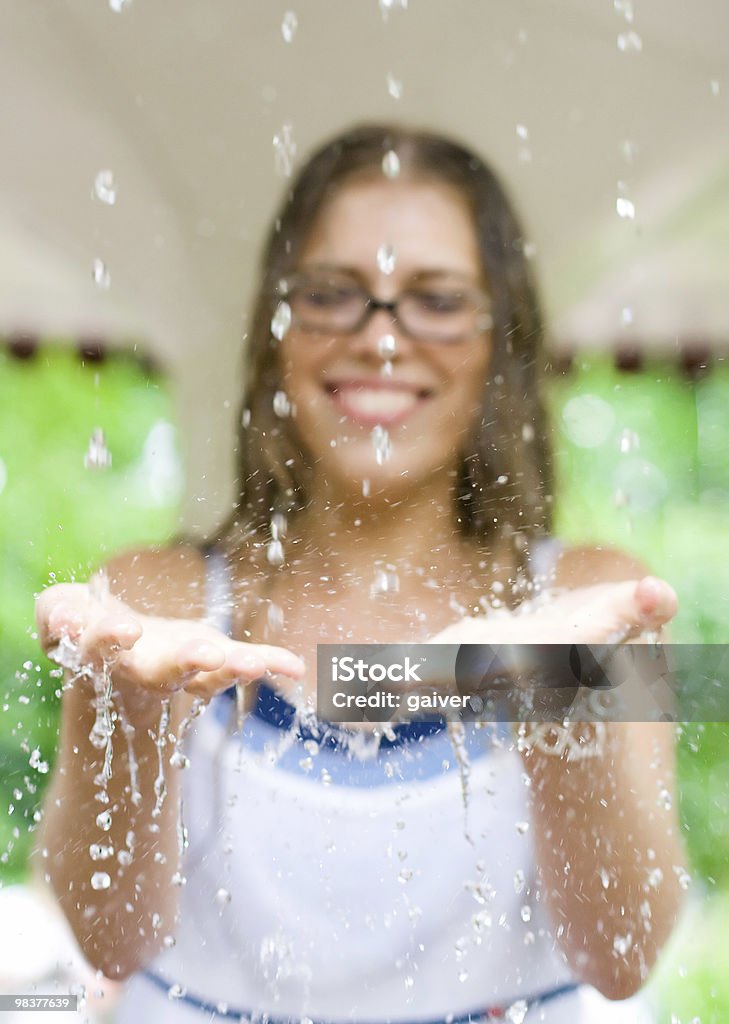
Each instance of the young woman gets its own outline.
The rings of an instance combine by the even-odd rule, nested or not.
[[[641,986],[672,926],[680,902],[681,844],[672,802],[673,752],[669,725],[570,725],[516,739],[502,728],[468,726],[456,734],[433,721],[371,732],[330,726],[314,718],[316,644],[324,642],[534,642],[629,640],[661,627],[676,612],[673,590],[620,553],[598,549],[560,550],[550,536],[551,481],[547,433],[540,398],[541,326],[519,226],[493,174],[473,153],[435,134],[371,125],[340,135],[315,154],[292,185],[268,242],[251,334],[238,449],[240,498],[230,522],[204,551],[186,544],[120,557],[107,568],[111,594],[80,585],[52,587],[39,598],[38,617],[44,648],[76,671],[64,695],[60,750],[46,810],[40,862],[88,958],[111,978],[131,977],[121,1021],[232,1019],[262,1014],[267,1020],[438,1021],[506,1016],[513,1021],[590,1021]],[[107,742],[93,732],[104,703],[103,678],[119,715],[109,743],[112,773],[103,771]],[[540,584],[552,600],[524,604]],[[189,724],[196,697],[208,708]],[[184,756],[174,745],[186,733]]]

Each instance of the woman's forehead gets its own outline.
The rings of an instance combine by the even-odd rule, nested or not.
[[[476,232],[467,202],[451,185],[433,180],[396,182],[368,180],[348,183],[336,191],[321,210],[304,245],[301,262],[356,267],[365,272],[378,270],[378,251],[388,246],[394,255],[393,275],[398,269],[411,273],[415,270],[445,269],[471,276],[480,274],[480,267]]]

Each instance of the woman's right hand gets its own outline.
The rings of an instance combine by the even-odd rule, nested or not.
[[[35,604],[40,643],[47,656],[66,667],[69,651],[83,675],[92,676],[110,668],[114,686],[130,699],[137,695],[144,705],[151,697],[162,700],[182,689],[205,700],[237,683],[248,683],[268,673],[300,678],[305,671],[304,662],[290,651],[279,647],[235,641],[201,620],[157,617],[136,612],[120,600],[108,594],[98,596],[89,584],[55,584],[41,593]]]

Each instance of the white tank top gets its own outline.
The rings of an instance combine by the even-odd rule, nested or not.
[[[180,919],[173,945],[127,984],[116,1024],[253,1020],[272,1022],[454,1022],[504,1019],[517,1022],[637,1021],[644,1018],[576,983],[556,943],[537,888],[526,779],[507,727],[464,725],[463,744],[471,766],[465,807],[463,774],[448,731],[438,723],[397,726],[394,737],[376,747],[372,738],[314,721],[307,727],[296,723],[294,709],[268,686],[260,683],[256,708],[238,730],[235,700],[227,693],[215,698],[188,738],[189,765],[183,779],[184,820],[191,840],[183,864]],[[208,555],[209,617],[225,630],[230,618],[229,582],[222,558]]]

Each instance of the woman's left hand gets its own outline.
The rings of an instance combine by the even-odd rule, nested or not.
[[[621,643],[637,639],[643,634],[657,632],[675,616],[678,605],[676,594],[667,582],[651,575],[638,580],[604,583],[569,590],[522,604],[512,612],[499,610],[488,616],[468,617],[450,625],[429,640],[433,644],[553,644],[566,643],[599,644]]]

